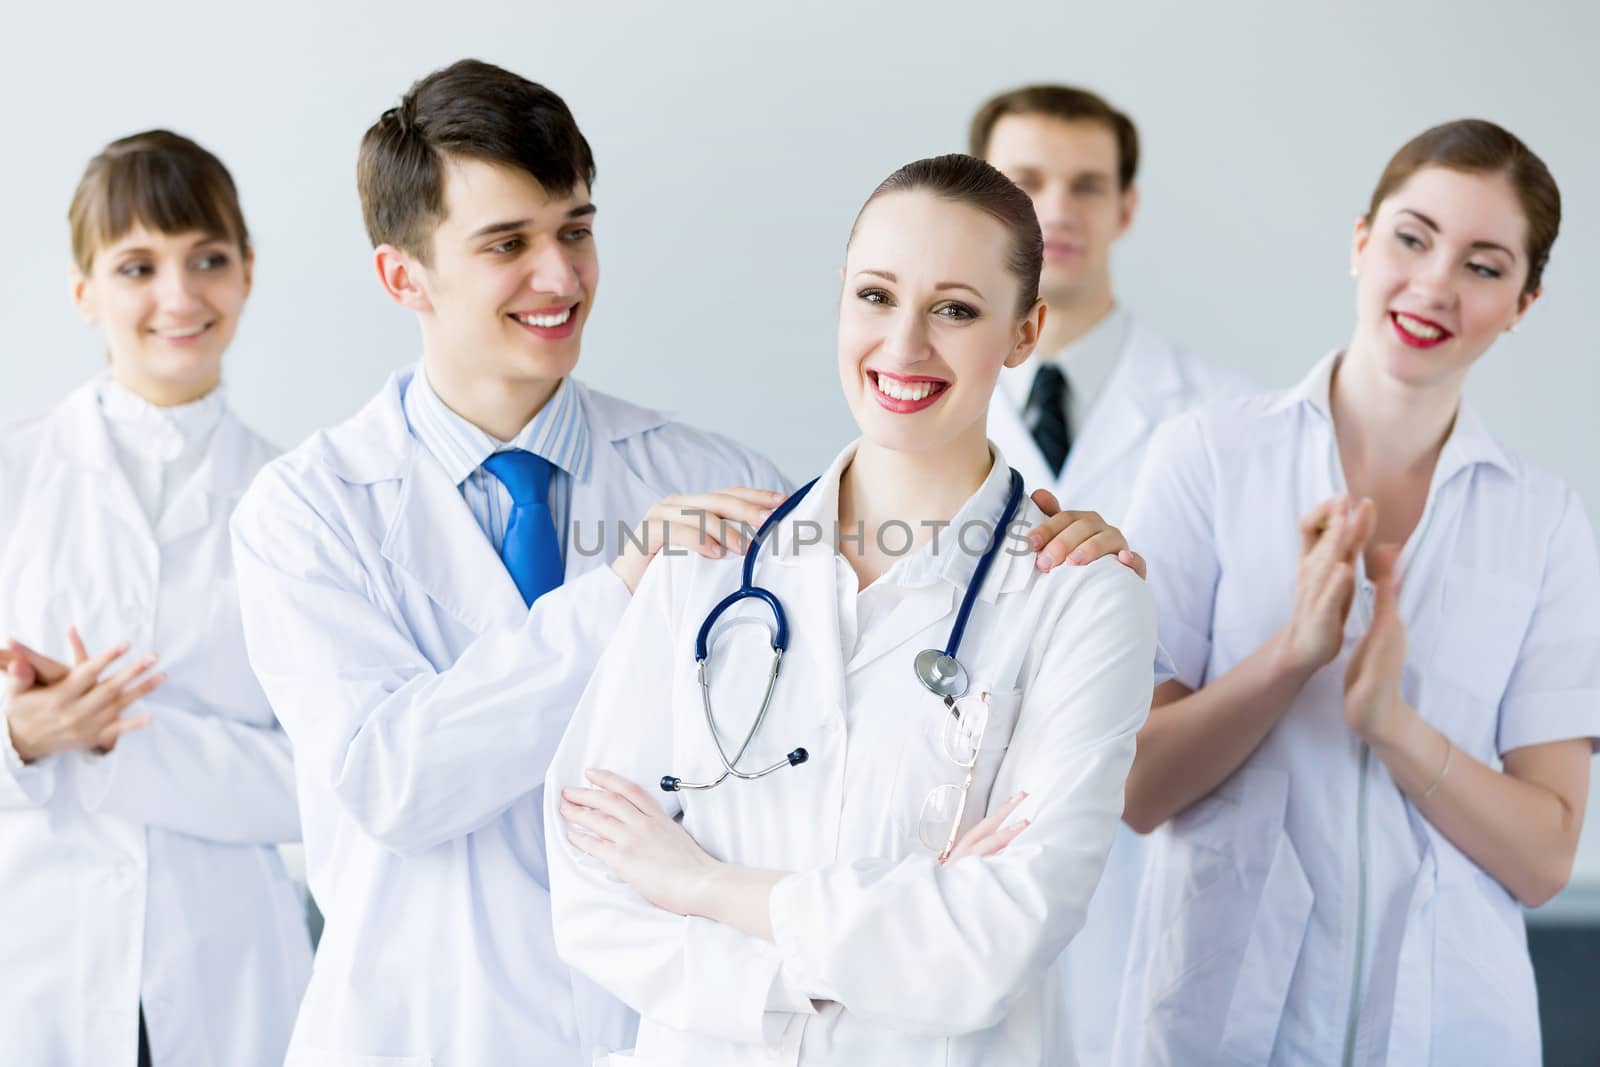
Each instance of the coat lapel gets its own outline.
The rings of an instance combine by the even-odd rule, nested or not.
[[[56,441],[59,455],[67,456],[76,465],[95,473],[106,494],[102,500],[126,526],[142,532],[145,539],[152,539],[149,521],[138,501],[122,467],[116,458],[114,445],[99,406],[97,378],[74,390],[58,409]]]
[[[207,527],[219,508],[230,509],[247,487],[265,456],[262,449],[255,447],[249,432],[229,408],[224,412],[207,445],[199,469],[168,507],[156,532],[157,538],[163,544],[174,541]]]
[[[660,487],[647,484],[626,462],[616,443],[665,422],[665,416],[596,394],[574,380],[591,440],[592,461],[587,479],[573,479],[567,530],[566,576],[572,578],[615,560],[623,542],[623,532],[635,528],[651,505],[681,487]]]
[[[437,604],[480,634],[497,627],[515,627],[528,611],[511,577],[456,487],[427,450],[413,444],[399,491],[396,508],[382,546],[382,556]]]
[[[1023,476],[1025,485],[1029,491],[1040,488],[1057,491],[1057,479],[1050,469],[1020,414],[1014,407],[1006,390],[997,386],[991,403],[988,434],[991,440]],[[1031,366],[1025,362],[1022,367],[1005,370],[1007,374],[1024,372]]]
[[[803,687],[809,702],[815,702],[815,719],[843,721],[846,702],[845,676],[840,625],[836,561],[832,552],[807,552],[781,566],[768,566],[764,580],[762,565],[756,568],[755,583],[773,588],[779,595],[790,623],[791,642],[781,670],[788,680],[782,685]]]
[[[1131,453],[1143,448],[1156,424],[1180,408],[1186,385],[1176,352],[1135,321],[1118,365],[1081,432],[1077,436],[1062,476],[1065,507],[1092,506],[1101,495],[1095,487],[1110,474],[1131,478],[1125,463]]]
[[[508,572],[460,494],[434,458],[412,437],[403,409],[404,392],[414,371],[409,369],[392,375],[378,395],[350,420],[319,436],[318,442],[324,463],[346,482],[368,486],[397,481],[393,509],[381,549],[382,557],[431,601],[479,634],[497,626],[516,626],[526,617],[527,609]]]
[[[947,628],[939,626],[952,618],[957,602],[958,592],[950,582],[941,578],[924,587],[899,591],[902,598],[886,618],[874,624],[870,631],[857,642],[857,648],[848,656],[847,673],[855,673],[884,656],[910,645],[919,634],[929,633],[915,648],[906,647],[906,671],[912,671],[912,658],[925,647],[943,647],[948,637]]]

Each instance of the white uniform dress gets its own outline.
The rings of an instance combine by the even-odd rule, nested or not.
[[[92,654],[125,639],[133,644],[125,663],[152,649],[169,680],[125,714],[152,713],[151,725],[124,736],[109,755],[63,753],[23,766],[0,724],[0,1062],[32,1067],[131,1067],[136,1061],[139,1010],[142,1002],[154,1062],[163,1066],[280,1065],[311,962],[302,897],[272,846],[300,838],[289,746],[246,662],[226,526],[234,502],[274,450],[229,413],[221,390],[181,408],[157,409],[103,375],[75,391],[55,411],[0,436],[0,631],[70,664],[67,627],[77,625]]]
[[[618,525],[631,528],[661,496],[741,485],[783,489],[782,475],[754,454],[568,380],[513,443],[567,465],[552,482],[552,505],[564,530],[566,582],[527,607],[496,550],[509,517],[509,497],[476,467],[498,444],[422,393],[426,379],[409,370],[394,376],[362,411],[268,466],[239,507],[234,530],[250,659],[294,743],[310,888],[327,921],[287,1063],[346,1067],[587,1063],[586,1048],[630,1033],[632,1019],[616,1000],[583,983],[555,956],[547,891],[540,794],[546,767],[594,664],[628,603],[627,590],[608,566],[619,548]]]
[[[1136,733],[1147,713],[1156,645],[1149,587],[1112,558],[1041,575],[1027,546],[1015,539],[997,556],[978,597],[958,654],[991,708],[965,824],[1021,789],[1030,793],[1016,817],[1033,821],[1000,857],[940,865],[918,839],[917,819],[929,790],[964,777],[938,739],[947,711],[917,683],[912,660],[925,647],[944,647],[961,598],[1010,488],[1003,457],[934,547],[903,557],[864,591],[833,543],[840,475],[855,446],[837,458],[762,550],[754,579],[783,601],[790,639],[767,718],[741,765],[760,768],[803,746],[810,760],[754,782],[730,780],[712,791],[656,794],[710,854],[737,864],[795,872],[775,889],[770,903],[775,945],[706,919],[680,917],[653,907],[566,841],[556,785],[582,784],[585,767],[608,767],[653,791],[664,773],[701,781],[720,770],[704,718],[693,653],[695,634],[713,605],[739,586],[740,559],[673,558],[650,570],[586,693],[551,768],[546,810],[557,943],[564,957],[642,1013],[636,1053],[611,1060],[642,1065],[841,1064],[1059,1065],[1074,1062],[1060,1014],[1057,957],[1081,923],[1118,821]],[[733,625],[711,650],[713,699],[728,746],[736,749],[757,709],[772,660],[764,628]],[[1034,523],[1039,511],[1025,502],[1019,520]],[[754,607],[729,613],[767,618]]]
[[[1124,523],[1152,432],[1163,421],[1196,405],[1250,391],[1246,378],[1179,349],[1120,306],[1087,333],[1060,352],[1003,371],[990,408],[989,433],[1024,476],[1029,487],[1050,489],[1066,509],[1095,510],[1114,526]],[[1133,925],[1134,905],[1144,864],[1145,840],[1121,825],[1086,922],[1061,961],[1068,1023],[1080,1061],[1101,1066],[1109,1060],[1117,998]],[[1071,386],[1072,448],[1059,476],[1052,474],[1024,419],[1025,405],[1039,367],[1049,362],[1061,366]]]
[[[1115,1062],[1120,1065],[1537,1064],[1541,1059],[1536,997],[1521,908],[1508,891],[1420,816],[1379,761],[1342,721],[1343,679],[1352,647],[1369,625],[1373,590],[1362,577],[1339,657],[1315,674],[1247,762],[1222,785],[1157,831],[1140,899],[1130,972],[1123,990]],[[1464,402],[1438,461],[1421,520],[1403,549],[1400,610],[1408,632],[1402,696],[1466,755],[1494,766],[1505,752],[1524,746],[1600,735],[1600,569],[1593,532],[1572,490],[1500,446]],[[1297,518],[1345,488],[1328,402],[1336,356],[1328,356],[1297,387],[1180,417],[1158,431],[1129,531],[1149,561],[1163,642],[1184,685],[1197,690],[1260,647],[1289,620],[1300,547]]]

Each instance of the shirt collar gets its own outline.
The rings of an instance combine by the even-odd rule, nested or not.
[[[986,478],[936,537],[914,552],[899,558],[879,580],[905,586],[927,585],[942,578],[963,589],[973,575],[1009,498],[1012,471],[997,447],[991,442],[989,447],[993,462]],[[832,556],[837,550],[840,478],[859,447],[859,439],[847,446],[818,478],[799,505],[769,535],[771,557],[788,562],[818,554]],[[989,577],[994,580],[1005,568],[996,566]],[[908,524],[907,533],[917,532]]]
[[[1132,320],[1128,310],[1117,304],[1105,317],[1087,332],[1056,352],[1031,360],[1019,367],[1002,374],[1001,381],[1011,403],[1019,411],[1024,409],[1039,369],[1046,364],[1055,364],[1063,370],[1081,407],[1087,410],[1110,378],[1126,345]]]
[[[157,406],[118,382],[106,371],[97,379],[96,392],[99,408],[117,445],[133,455],[162,462],[170,462],[186,452],[202,448],[220,423],[226,408],[224,390],[219,386],[195,401],[172,407]]]
[[[450,409],[432,388],[420,364],[405,388],[403,406],[412,434],[437,460],[455,485],[460,486],[490,455],[503,450],[520,449],[539,455],[579,482],[588,482],[592,467],[592,452],[589,430],[577,389],[571,378],[563,378],[548,401],[510,442],[500,441]]]
[[[1495,466],[1508,473],[1514,472],[1511,459],[1464,396],[1440,455],[1434,478],[1435,484],[1441,484],[1458,470],[1481,463]],[[1270,410],[1282,411],[1301,404],[1317,414],[1332,428],[1331,399],[1332,376],[1343,355],[1343,351],[1335,350],[1318,361],[1298,384],[1280,395]]]

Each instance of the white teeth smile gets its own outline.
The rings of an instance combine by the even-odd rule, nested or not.
[[[1396,317],[1401,327],[1411,334],[1422,339],[1432,340],[1442,337],[1445,331],[1413,316],[1403,313],[1396,313]]]
[[[901,401],[912,402],[923,400],[933,393],[938,386],[932,382],[911,382],[901,383],[881,375],[874,375],[876,388],[887,397]]]
[[[545,315],[533,314],[519,314],[512,316],[520,322],[529,326],[543,328],[551,328],[561,326],[568,321],[574,308],[570,306],[559,312]]]
[[[184,329],[156,331],[160,337],[170,339],[185,339],[197,336],[209,328],[209,324],[201,324]]]

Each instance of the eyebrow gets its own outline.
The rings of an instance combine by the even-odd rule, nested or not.
[[[934,286],[936,291],[959,289],[964,289],[980,299],[985,299],[980,291],[969,284],[953,281],[941,281]],[[873,269],[864,269],[856,273],[869,275],[882,278],[892,283],[898,283],[896,275],[890,272]]]
[[[1513,250],[1496,242],[1484,241],[1473,241],[1470,247],[1478,249],[1498,251],[1505,254],[1515,261],[1518,257]],[[1441,228],[1430,218],[1421,212],[1408,208],[1400,208],[1396,214],[1408,214],[1416,218],[1429,229],[1435,233],[1442,233]]]
[[[534,223],[534,219],[524,218],[493,223],[483,226],[469,235],[467,241],[474,241],[483,237],[516,232],[532,227]],[[587,203],[569,210],[566,214],[564,221],[571,221],[595,216],[598,208],[592,203]]]

